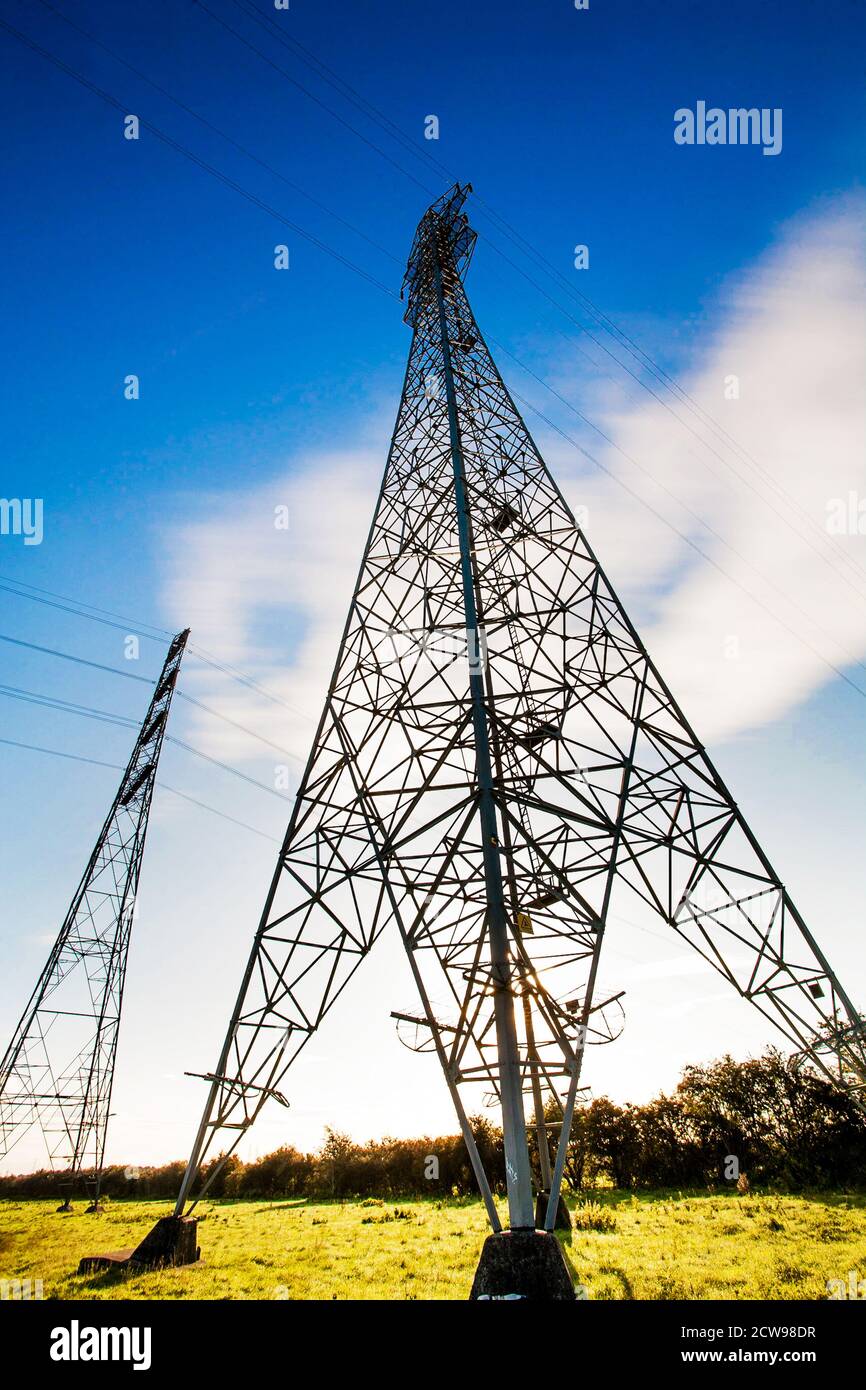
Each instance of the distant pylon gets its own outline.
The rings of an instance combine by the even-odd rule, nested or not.
[[[34,1124],[41,1127],[52,1168],[61,1170],[69,1193],[77,1177],[85,1178],[96,1203],[102,1170],[130,936],[153,791],[168,715],[189,631],[174,636],[122,780],[49,957],[0,1066],[0,1157],[4,1157]]]
[[[203,1159],[233,1150],[387,925],[399,931],[422,1002],[421,1020],[441,1063],[494,1231],[501,1225],[462,1096],[475,1085],[494,1091],[502,1111],[511,1231],[532,1231],[535,1221],[525,1110],[543,1114],[538,1086],[558,1097],[560,1118],[552,1164],[541,1164],[548,1191],[543,1227],[553,1229],[586,1041],[593,1029],[606,1033],[595,997],[601,945],[615,892],[649,906],[783,1032],[805,1058],[862,1101],[866,1064],[863,1024],[644,647],[529,435],[480,333],[461,283],[476,241],[462,208],[469,188],[455,186],[426,212],[415,234],[404,285],[413,340],[383,483],[322,714],[197,1134],[175,1213],[204,1191],[198,1176]]]

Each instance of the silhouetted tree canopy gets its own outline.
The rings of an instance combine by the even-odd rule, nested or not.
[[[866,1163],[866,1124],[850,1097],[807,1068],[800,1068],[773,1047],[760,1058],[737,1062],[728,1055],[710,1065],[686,1067],[672,1097],[663,1095],[644,1105],[618,1105],[601,1096],[576,1111],[565,1171],[566,1181],[575,1190],[601,1182],[621,1188],[690,1188],[735,1186],[730,1157],[753,1186],[768,1185],[790,1189],[862,1186]],[[404,1139],[387,1137],[362,1144],[329,1126],[320,1151],[307,1155],[288,1145],[249,1163],[232,1154],[209,1189],[213,1197],[391,1197],[415,1195],[473,1195],[478,1189],[461,1135]],[[102,1178],[106,1196],[174,1198],[186,1165],[176,1162],[159,1167],[109,1167]],[[496,1191],[505,1191],[502,1132],[485,1116],[469,1120],[485,1166]],[[27,1175],[0,1177],[0,1197],[56,1197],[59,1174],[43,1171]],[[530,1132],[533,1161],[538,1172],[536,1137]],[[560,1116],[552,1105],[547,1116],[554,1123]]]

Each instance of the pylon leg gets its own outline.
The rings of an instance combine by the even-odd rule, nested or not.
[[[546,1226],[547,1209],[550,1195],[550,1191],[540,1190],[536,1198],[536,1212],[535,1223],[538,1230],[545,1230]],[[570,1215],[561,1193],[558,1198],[554,1228],[556,1230],[572,1230],[572,1223]]]

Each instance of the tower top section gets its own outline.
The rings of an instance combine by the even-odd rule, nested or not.
[[[450,260],[456,272],[463,276],[468,266],[477,237],[462,209],[466,199],[472,190],[471,184],[461,185],[457,183],[429,207],[418,224],[409,257],[400,296],[408,301],[403,320],[414,328],[419,304],[432,270],[432,253],[436,247],[442,260]]]

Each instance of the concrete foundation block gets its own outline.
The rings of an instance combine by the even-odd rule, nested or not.
[[[526,1299],[534,1301],[570,1301],[576,1299],[573,1283],[559,1242],[553,1234],[535,1230],[510,1230],[487,1236],[470,1293],[470,1300],[487,1300]]]

